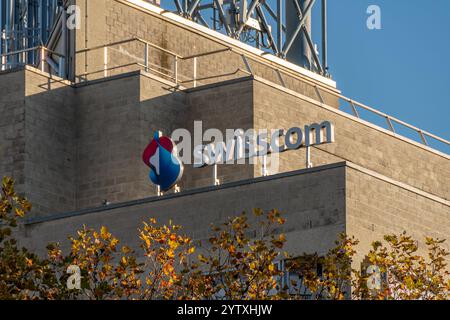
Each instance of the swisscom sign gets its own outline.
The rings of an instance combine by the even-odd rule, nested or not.
[[[299,127],[292,127],[286,131],[282,129],[271,130],[270,143],[268,130],[249,130],[245,131],[241,129],[233,130],[232,138],[222,141],[218,141],[204,145],[197,145],[193,151],[193,166],[197,168],[209,165],[226,164],[232,164],[238,160],[256,157],[263,157],[268,155],[326,143],[331,143],[335,141],[334,128],[333,124],[327,120],[319,124],[304,125],[304,131]],[[183,173],[183,164],[178,154],[176,145],[171,138],[164,136],[159,132],[155,132],[152,140],[144,151],[142,158],[144,162],[150,169],[149,177],[152,182],[160,187],[162,191],[170,190],[181,178]],[[187,136],[182,136],[182,141],[192,141],[188,130],[182,129]],[[187,159],[191,159],[190,154]],[[187,164],[188,160],[183,162]]]

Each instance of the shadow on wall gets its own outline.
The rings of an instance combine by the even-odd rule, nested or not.
[[[105,202],[114,203],[145,198],[156,195],[156,187],[148,180],[149,169],[141,160],[142,153],[156,130],[170,135],[176,128],[185,128],[193,132],[193,120],[204,120],[204,130],[210,127],[225,128],[237,126],[251,128],[251,86],[236,84],[226,93],[212,92],[213,97],[207,95],[199,100],[188,100],[186,92],[175,92],[169,83],[158,81],[135,72],[78,85],[73,87],[29,69],[0,76],[0,87],[5,94],[0,98],[0,106],[5,116],[1,123],[5,134],[1,139],[0,175],[11,176],[18,181],[20,191],[28,197],[34,206],[31,216],[47,216],[55,213],[101,206]],[[183,189],[211,185],[211,168],[194,169],[186,166],[184,176],[179,185]],[[238,172],[234,165],[221,171],[221,175],[230,175],[228,181],[251,178],[254,170],[247,165]],[[242,116],[243,108],[233,98],[233,89],[248,96],[246,116]],[[231,117],[224,121],[218,109],[228,104]],[[216,102],[211,103],[215,96]],[[218,96],[223,96],[220,102]]]

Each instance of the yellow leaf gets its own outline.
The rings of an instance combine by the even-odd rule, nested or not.
[[[24,217],[25,213],[22,209],[16,208],[15,209],[15,214],[20,217]]]
[[[104,226],[101,227],[101,231],[100,233],[102,238],[106,240],[109,236],[108,231],[108,229]]]

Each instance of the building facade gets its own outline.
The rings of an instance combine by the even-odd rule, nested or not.
[[[360,118],[357,110],[367,107],[342,96],[334,81],[216,32],[143,0],[74,0],[67,3],[79,6],[82,12],[79,30],[61,30],[39,63],[2,71],[0,75],[0,176],[13,176],[20,192],[30,199],[34,208],[20,231],[22,243],[40,253],[44,252],[46,243],[58,241],[67,249],[67,237],[84,225],[95,228],[105,225],[123,242],[131,246],[138,246],[137,230],[144,221],[152,217],[163,223],[171,220],[184,226],[184,231],[195,240],[208,239],[210,225],[253,208],[278,209],[287,217],[287,224],[279,231],[287,234],[287,250],[295,254],[314,252],[324,253],[331,248],[340,233],[345,232],[361,240],[360,252],[367,251],[371,243],[386,234],[406,231],[423,242],[425,236],[450,238],[450,156],[423,143],[400,135],[388,127],[398,120],[380,113],[387,120],[388,128],[382,128]],[[208,129],[283,129],[328,121],[334,124],[334,142],[306,148],[280,153],[278,170],[264,174],[261,161],[254,164],[218,165],[216,177],[212,165],[197,169],[187,163],[177,193],[170,191],[160,195],[148,178],[148,169],[140,159],[155,130],[168,135],[181,127],[194,134],[194,121],[202,121],[202,134]],[[62,56],[68,66],[62,74],[51,62]],[[416,133],[426,142],[432,135],[418,129]]]

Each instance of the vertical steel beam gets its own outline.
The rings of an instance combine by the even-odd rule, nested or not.
[[[328,31],[327,33],[328,26],[327,19],[328,21],[327,12],[327,0],[322,0],[322,64],[325,74],[329,73],[328,72],[328,52],[327,48],[328,42]]]
[[[3,27],[4,23],[3,19],[3,15],[5,3],[2,0],[0,3],[0,57],[2,56],[3,52],[3,41],[4,43],[3,36]],[[0,59],[2,59],[1,64],[2,62],[1,69],[2,71],[3,69],[3,57]]]
[[[316,0],[310,0],[307,6],[303,11],[302,14],[303,14],[295,30],[290,36],[290,37],[286,42],[283,48],[283,56],[286,56],[293,44],[301,30],[307,19],[310,15],[311,14],[311,10]]]
[[[244,24],[246,23],[247,15],[247,9],[248,7],[247,0],[240,0],[239,3],[239,22],[240,24]]]
[[[174,0],[175,4],[176,7],[179,14],[182,14],[183,13],[183,9],[181,3],[180,4],[179,0]]]
[[[272,48],[275,54],[278,54],[279,51],[274,38],[273,37],[269,27],[269,25],[263,11],[260,6],[257,6],[256,9],[258,16],[259,16],[263,26],[269,39],[271,48]]]
[[[67,18],[67,14],[66,9],[63,4],[61,8],[62,9],[61,18],[61,32],[62,52],[64,59],[59,61],[63,63],[63,65],[59,65],[59,70],[62,78],[66,78],[67,74],[67,69],[66,62],[69,61],[68,56],[68,39]]]
[[[240,35],[245,26],[245,24],[247,21],[251,16],[256,7],[260,2],[260,0],[253,0],[253,1],[250,6],[250,7],[247,12],[247,14],[245,18],[245,22],[240,24],[240,25],[235,35],[236,38],[239,38]],[[216,1],[218,0],[214,0]]]
[[[8,50],[12,52],[16,50],[15,43],[15,38],[14,34],[15,30],[15,4],[14,0],[7,0],[7,4],[9,4],[9,6],[7,11],[8,19],[9,23],[7,27],[7,40]],[[13,65],[13,67],[16,59],[14,55],[8,57],[9,63]]]
[[[305,38],[310,51],[316,65],[318,69],[321,74],[323,73],[323,68],[322,68],[320,60],[315,50],[315,48],[309,33],[305,25],[302,26],[303,34],[304,38]]]
[[[283,30],[282,17],[283,15],[282,0],[277,0],[277,45],[280,51],[282,49],[283,39]]]
[[[219,2],[219,0],[214,0],[215,3],[217,7],[219,14],[221,20],[223,25],[224,25],[227,33],[227,35],[231,35],[231,31],[230,27],[227,23],[226,20],[225,13],[222,6]]]
[[[187,13],[192,19],[192,16],[195,10],[198,6],[201,0],[194,0],[194,1],[189,8]]]

